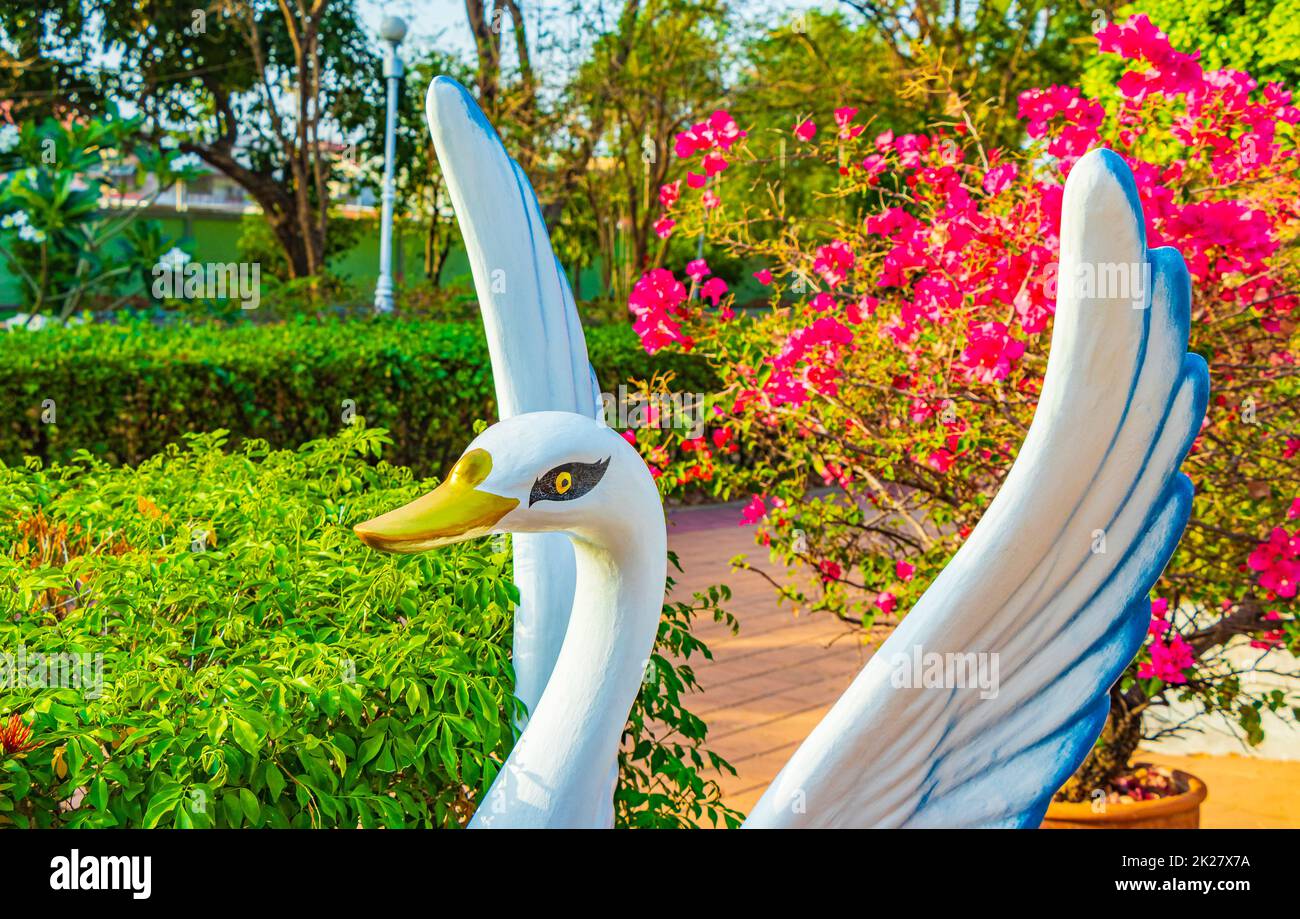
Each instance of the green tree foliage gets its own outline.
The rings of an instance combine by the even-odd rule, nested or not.
[[[906,0],[841,0],[885,46],[898,75],[897,86],[913,98],[913,107],[933,121],[939,115],[981,125],[986,146],[1012,146],[1024,136],[1016,117],[1017,96],[1026,89],[1074,82],[1089,51],[1084,41],[1114,6],[1109,0]]]
[[[1169,36],[1175,47],[1200,51],[1202,64],[1210,69],[1229,68],[1246,71],[1261,82],[1278,81],[1290,86],[1300,85],[1300,7],[1292,0],[1142,0],[1120,9],[1118,18],[1143,12]]]
[[[792,128],[803,119],[844,105],[860,108],[863,122],[874,118],[881,130],[887,128],[900,132],[930,127],[926,113],[904,99],[899,92],[909,75],[890,44],[871,25],[851,22],[849,13],[836,9],[792,12],[754,32],[743,51],[743,68],[732,94],[731,112],[742,124],[757,131],[772,130],[790,138]]]
[[[175,241],[164,237],[157,222],[139,219],[144,210],[135,199],[123,207],[103,209],[102,202],[131,191],[147,204],[193,171],[175,149],[159,150],[136,142],[140,118],[124,118],[115,111],[82,124],[64,125],[51,118],[3,128],[13,140],[0,155],[0,256],[23,283],[26,307],[32,315],[47,314],[64,319],[88,306],[113,307],[129,296],[149,295],[152,268]],[[133,183],[129,188],[120,186],[121,165],[128,160],[140,167],[126,170]]]
[[[15,120],[98,115],[121,103],[141,113],[140,138],[156,144],[167,135],[242,186],[262,209],[297,278],[323,269],[331,189],[345,146],[333,118],[340,99],[363,96],[382,109],[382,88],[378,64],[351,0],[321,0],[308,6],[261,0],[222,0],[210,6],[179,5],[153,0],[62,0],[37,6],[17,0],[0,0],[0,96],[13,100]]]
[[[578,68],[564,95],[569,145],[564,152],[564,167],[543,179],[542,194],[564,208],[558,220],[553,219],[561,246],[578,246],[599,254],[606,287],[616,301],[625,302],[631,282],[659,243],[652,226],[659,211],[658,190],[674,164],[673,137],[720,105],[725,88],[723,69],[732,32],[725,7],[714,0],[648,0],[642,3],[625,2],[593,43],[589,56]]]

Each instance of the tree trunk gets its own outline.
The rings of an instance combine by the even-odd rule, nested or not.
[[[304,234],[300,232],[297,222],[286,216],[269,220],[273,233],[283,249],[289,265],[291,278],[309,277],[312,273],[312,259]]]
[[[478,63],[476,74],[480,105],[490,118],[495,118],[500,77],[500,20],[494,24],[492,20],[496,11],[488,9],[485,0],[466,0],[466,11],[475,44]]]
[[[277,240],[283,248],[292,278],[309,277],[311,262],[307,248],[309,236],[313,236],[319,252],[324,250],[324,239],[312,220],[305,227],[298,224],[295,195],[268,173],[256,172],[240,164],[231,153],[229,143],[223,141],[210,146],[183,141],[179,146],[182,151],[194,153],[241,186],[261,208]]]

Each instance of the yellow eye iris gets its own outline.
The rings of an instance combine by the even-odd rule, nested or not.
[[[568,492],[572,486],[572,475],[567,471],[559,473],[555,480],[555,489],[558,494],[564,494]]]

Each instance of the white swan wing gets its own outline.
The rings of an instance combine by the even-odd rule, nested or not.
[[[599,400],[581,326],[567,278],[553,252],[536,196],[526,175],[505,150],[497,134],[469,93],[455,80],[440,76],[431,83],[426,97],[427,122],[466,246],[486,334],[500,419],[528,412],[556,410],[595,416]],[[522,597],[515,614],[514,655],[516,695],[533,710],[551,673],[564,636],[574,597],[574,555],[568,537],[561,534],[518,534],[513,537],[515,582]]]
[[[1190,284],[1182,258],[1173,248],[1147,250],[1142,214],[1131,172],[1118,156],[1103,149],[1081,158],[1067,179],[1062,212],[1060,280],[1052,346],[1040,402],[1020,454],[993,503],[959,552],[795,754],[751,813],[746,826],[1037,826],[1054,792],[1076,770],[1100,733],[1109,709],[1108,690],[1140,648],[1150,619],[1148,594],[1181,538],[1192,500],[1191,482],[1178,469],[1204,419],[1209,377],[1203,359],[1187,353]],[[1127,289],[1106,286],[1128,277]]]

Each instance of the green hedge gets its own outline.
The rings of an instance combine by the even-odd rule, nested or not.
[[[234,443],[258,437],[277,447],[292,447],[339,430],[348,400],[369,425],[386,428],[394,440],[384,457],[421,474],[442,473],[471,438],[474,420],[495,417],[490,366],[480,324],[388,319],[352,319],[222,327],[212,324],[154,326],[148,323],[98,324],[0,336],[0,401],[8,410],[0,432],[0,460],[16,464],[26,455],[61,461],[83,449],[110,462],[137,464],[190,432],[227,428]],[[705,362],[689,356],[646,356],[627,324],[593,327],[587,334],[590,355],[603,389],[668,371],[676,373],[673,390],[707,392],[717,385]]]

